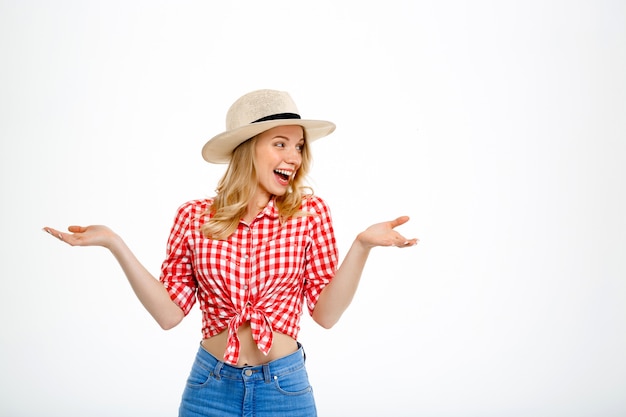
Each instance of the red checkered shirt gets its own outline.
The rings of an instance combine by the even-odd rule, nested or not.
[[[313,214],[293,218],[281,225],[273,199],[268,204],[249,225],[241,221],[236,230],[227,240],[215,240],[207,238],[200,232],[200,226],[208,219],[205,214],[212,203],[212,199],[191,201],[179,207],[167,244],[167,256],[162,265],[160,278],[173,300],[187,316],[197,298],[202,314],[202,338],[210,338],[228,328],[228,342],[224,357],[225,362],[236,365],[241,351],[237,332],[240,325],[249,321],[253,337],[259,349],[266,355],[270,352],[274,330],[297,339],[300,328],[299,324],[304,300],[311,315],[321,291],[331,280],[337,268],[338,256],[330,212],[325,202],[317,196],[306,196],[302,204],[302,210]]]

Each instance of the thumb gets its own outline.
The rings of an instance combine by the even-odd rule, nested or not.
[[[394,228],[403,224],[404,224],[410,220],[409,216],[401,216],[395,219],[390,222],[392,227],[393,228]]]

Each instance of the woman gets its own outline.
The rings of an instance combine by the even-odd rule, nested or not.
[[[371,226],[357,236],[339,268],[336,244],[329,209],[322,199],[308,192],[303,183],[310,166],[309,143],[333,132],[336,125],[326,121],[301,119],[294,102],[287,93],[273,90],[260,90],[244,95],[233,104],[227,114],[226,131],[207,141],[201,153],[209,163],[229,163],[212,199],[190,201],[179,208],[167,245],[167,254],[158,280],[145,269],[118,235],[105,226],[70,226],[67,234],[51,228],[43,229],[72,246],[102,246],[110,250],[121,266],[138,298],[162,328],[169,329],[177,325],[198,300],[203,319],[202,338],[180,405],[180,416],[316,416],[315,404],[305,367],[305,352],[297,340],[300,317],[304,302],[315,322],[328,329],[334,325],[351,302],[371,248],[377,246],[411,247],[418,239],[407,239],[393,229],[409,220],[406,216]]]

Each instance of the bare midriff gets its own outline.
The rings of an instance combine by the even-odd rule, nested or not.
[[[295,352],[298,348],[296,340],[289,336],[276,332],[273,333],[273,340],[271,349],[268,355],[264,355],[258,348],[253,338],[249,322],[241,324],[238,330],[238,335],[240,342],[240,351],[238,363],[235,365],[240,367],[261,365],[283,357]],[[222,360],[226,349],[228,338],[228,330],[225,330],[220,333],[212,337],[202,341],[202,346],[217,359]]]

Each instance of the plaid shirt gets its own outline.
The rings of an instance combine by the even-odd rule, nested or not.
[[[330,281],[336,272],[338,256],[329,208],[323,200],[315,196],[308,196],[303,199],[302,210],[314,214],[292,218],[281,226],[273,198],[269,203],[249,225],[242,221],[234,233],[226,240],[213,240],[206,237],[199,231],[212,199],[190,201],[179,208],[167,244],[167,256],[162,265],[160,278],[173,300],[187,316],[197,298],[202,314],[202,338],[209,338],[228,328],[228,342],[224,357],[226,363],[237,364],[241,347],[236,333],[240,325],[249,321],[254,339],[259,349],[266,355],[270,352],[274,330],[297,339],[300,328],[299,323],[304,300],[311,315],[322,290]]]

